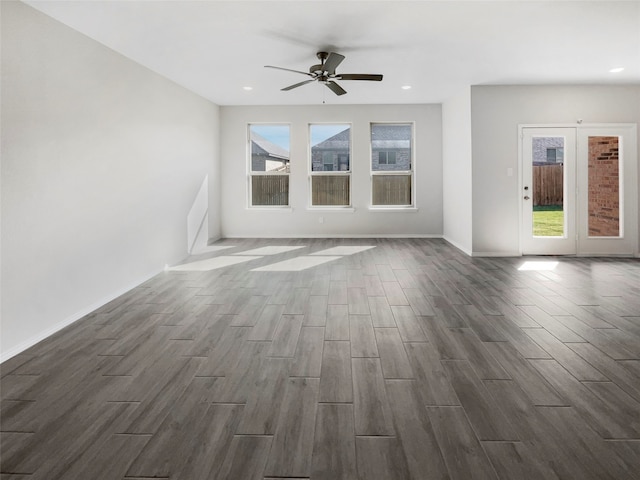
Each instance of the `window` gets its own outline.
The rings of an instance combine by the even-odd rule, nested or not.
[[[334,169],[334,154],[331,152],[324,152],[322,153],[323,157],[323,171],[333,171]]]
[[[396,163],[396,152],[394,151],[382,151],[378,152],[378,164],[381,165],[395,165]]]
[[[264,124],[264,125],[250,124],[249,129],[249,193],[250,205],[254,207],[275,206],[280,207],[289,205],[290,142],[290,130],[289,125]]]
[[[412,185],[413,181],[412,136],[413,124],[378,124],[371,124],[371,162],[372,184],[372,206],[386,207],[391,206],[399,206],[408,207],[413,205]]]
[[[546,153],[546,162],[556,164],[563,164],[564,148],[547,148]]]
[[[311,172],[310,176],[311,188],[311,206],[345,207],[350,206],[350,124],[311,124],[310,128],[311,150]]]

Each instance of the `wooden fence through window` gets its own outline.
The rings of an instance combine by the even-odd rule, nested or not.
[[[254,206],[287,206],[289,202],[289,175],[254,175],[251,177],[252,185],[252,200],[251,204]]]
[[[532,197],[534,202],[534,206],[542,206],[563,205],[563,165],[547,165],[541,166],[535,165],[533,168]]]
[[[385,206],[392,205],[400,205],[405,206],[411,204],[411,175],[373,175],[373,187],[372,204]]]
[[[312,205],[317,206],[348,206],[350,203],[350,175],[312,175]]]

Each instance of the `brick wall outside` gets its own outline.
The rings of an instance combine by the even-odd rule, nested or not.
[[[618,137],[589,137],[588,180],[588,186],[589,236],[619,236],[620,232],[619,217],[619,158]]]
[[[347,149],[336,150],[320,149],[312,149],[312,171],[325,171],[325,154],[330,152],[333,162],[333,171],[349,171],[349,150]],[[339,157],[346,158],[346,162],[340,163]]]
[[[378,163],[380,151],[373,150],[372,155],[372,171],[409,171],[411,167],[410,149],[393,149],[396,153],[396,164],[390,164],[392,165],[385,164],[381,165]],[[392,151],[389,149],[384,149],[384,151]]]

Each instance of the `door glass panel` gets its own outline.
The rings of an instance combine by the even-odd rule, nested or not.
[[[539,237],[565,237],[564,192],[564,137],[533,137],[532,142],[532,190],[529,194],[532,198],[533,235]]]
[[[620,237],[620,187],[619,164],[619,136],[589,136],[588,141],[588,228],[590,237]]]

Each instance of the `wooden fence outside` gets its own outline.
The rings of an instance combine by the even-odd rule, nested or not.
[[[350,203],[350,175],[312,175],[312,206],[348,206]]]
[[[537,165],[533,167],[532,197],[534,206],[540,206],[563,205],[563,165],[549,165],[539,166]]]
[[[286,206],[289,202],[289,175],[255,175],[251,177],[252,185],[252,200],[251,204],[254,206]]]
[[[411,175],[373,175],[372,197],[372,205],[400,205],[402,206],[411,205]]]

